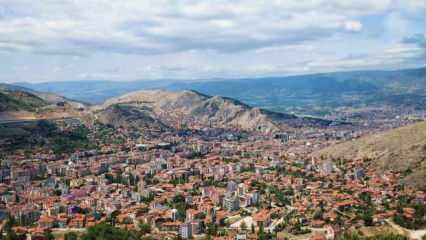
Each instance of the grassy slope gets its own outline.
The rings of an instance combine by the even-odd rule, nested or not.
[[[38,108],[46,105],[47,103],[42,99],[30,93],[19,91],[0,91],[0,112],[13,111],[19,111],[24,110],[33,112]]]
[[[389,169],[403,171],[409,169],[413,172],[405,179],[408,183],[418,185],[426,182],[426,121],[420,123],[388,131],[383,133],[364,137],[360,139],[343,143],[323,149],[315,154],[317,156],[331,156],[335,158],[342,158],[346,159],[355,158],[364,158],[366,157],[374,159],[376,166],[382,169]]]

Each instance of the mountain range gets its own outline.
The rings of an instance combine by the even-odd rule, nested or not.
[[[17,85],[43,92],[51,92],[72,99],[93,104],[100,104],[112,97],[116,97],[133,91],[158,89],[173,90],[194,90],[201,93],[213,96],[217,95],[236,99],[253,106],[280,112],[295,112],[301,114],[323,115],[337,107],[348,106],[360,107],[367,106],[380,106],[385,105],[409,107],[424,109],[426,105],[426,67],[421,68],[386,71],[361,71],[326,73],[294,76],[254,78],[250,79],[224,79],[189,81],[159,80],[155,81],[93,81],[89,80],[81,81],[34,83],[17,83]]]
[[[331,121],[316,118],[300,117],[290,114],[280,113],[253,107],[231,98],[216,96],[209,96],[192,90],[176,91],[154,90],[143,90],[130,93],[117,97],[109,99],[102,104],[90,106],[52,94],[39,92],[22,87],[3,84],[0,90],[0,101],[2,108],[0,112],[0,121],[22,120],[53,119],[68,117],[84,117],[95,118],[101,123],[118,128],[128,128],[157,130],[176,129],[185,126],[191,128],[216,127],[223,128],[236,128],[249,131],[271,132],[278,131],[288,128],[296,128],[305,126],[318,127],[328,126]]]

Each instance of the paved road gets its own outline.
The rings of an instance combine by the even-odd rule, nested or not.
[[[0,120],[0,127],[3,126],[10,127],[23,125],[30,124],[35,124],[41,121],[45,120],[50,121],[65,120],[74,119],[78,119],[74,117],[64,117],[62,118],[56,118],[38,119],[31,119],[13,120]]]

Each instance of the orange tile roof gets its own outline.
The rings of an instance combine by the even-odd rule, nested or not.
[[[53,217],[45,215],[44,215],[40,216],[40,217],[38,221],[41,224],[49,224],[53,223],[56,219]]]
[[[253,219],[256,221],[260,221],[262,222],[267,221],[270,217],[270,213],[267,209],[263,209],[261,210],[257,213],[255,215]]]

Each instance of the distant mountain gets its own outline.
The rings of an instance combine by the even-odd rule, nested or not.
[[[93,80],[81,80],[79,81],[49,82],[32,84],[30,83],[16,83],[16,85],[32,89],[37,91],[54,93],[71,99],[93,104],[99,104],[110,98],[120,96],[125,94],[131,92],[143,89],[155,89],[164,88],[173,82],[164,80],[160,81],[115,81]]]
[[[34,93],[37,92],[32,89],[17,85],[2,83],[0,83],[0,90],[5,91],[22,91],[30,93]]]
[[[152,89],[179,90],[194,90],[212,96],[218,95],[233,98],[253,106],[281,112],[287,112],[294,111],[298,113],[320,115],[339,106],[358,106],[386,105],[410,107],[426,109],[426,67],[421,68],[391,71],[364,71],[342,72],[281,77],[270,77],[247,79],[231,79],[196,81],[175,81],[169,80],[147,81],[78,81],[39,83],[34,84],[20,83],[19,85],[39,91],[55,93],[69,98],[92,103],[100,103],[112,97],[119,96],[134,91]]]
[[[417,124],[412,125],[361,138],[357,140],[347,142],[326,148],[315,153],[314,156],[338,159],[360,159],[369,158],[373,160],[376,167],[380,169],[389,169],[404,172],[407,176],[403,179],[407,184],[426,187],[426,122],[422,122]]]
[[[176,89],[193,89],[206,94],[226,96],[238,99],[252,105],[278,111],[288,112],[293,111],[316,115],[340,106],[366,106],[379,105],[408,106],[426,109],[426,68],[415,69],[391,71],[370,71],[342,72],[306,75],[283,77],[272,77],[249,79],[225,80],[189,83],[176,82],[169,88]]]
[[[140,91],[127,94],[123,96],[111,99],[107,101],[101,106],[96,107],[95,112],[98,118],[104,123],[116,126],[129,125],[126,120],[131,121],[134,127],[135,122],[147,128],[146,123],[155,124],[157,128],[159,124],[171,127],[179,127],[183,125],[190,127],[206,127],[208,126],[230,128],[234,127],[246,130],[267,132],[278,131],[284,128],[306,126],[326,126],[330,124],[330,121],[311,118],[299,118],[294,115],[273,112],[257,108],[254,108],[233,99],[216,96],[211,97],[194,91],[182,91],[176,92],[160,90],[152,90],[148,91]]]

